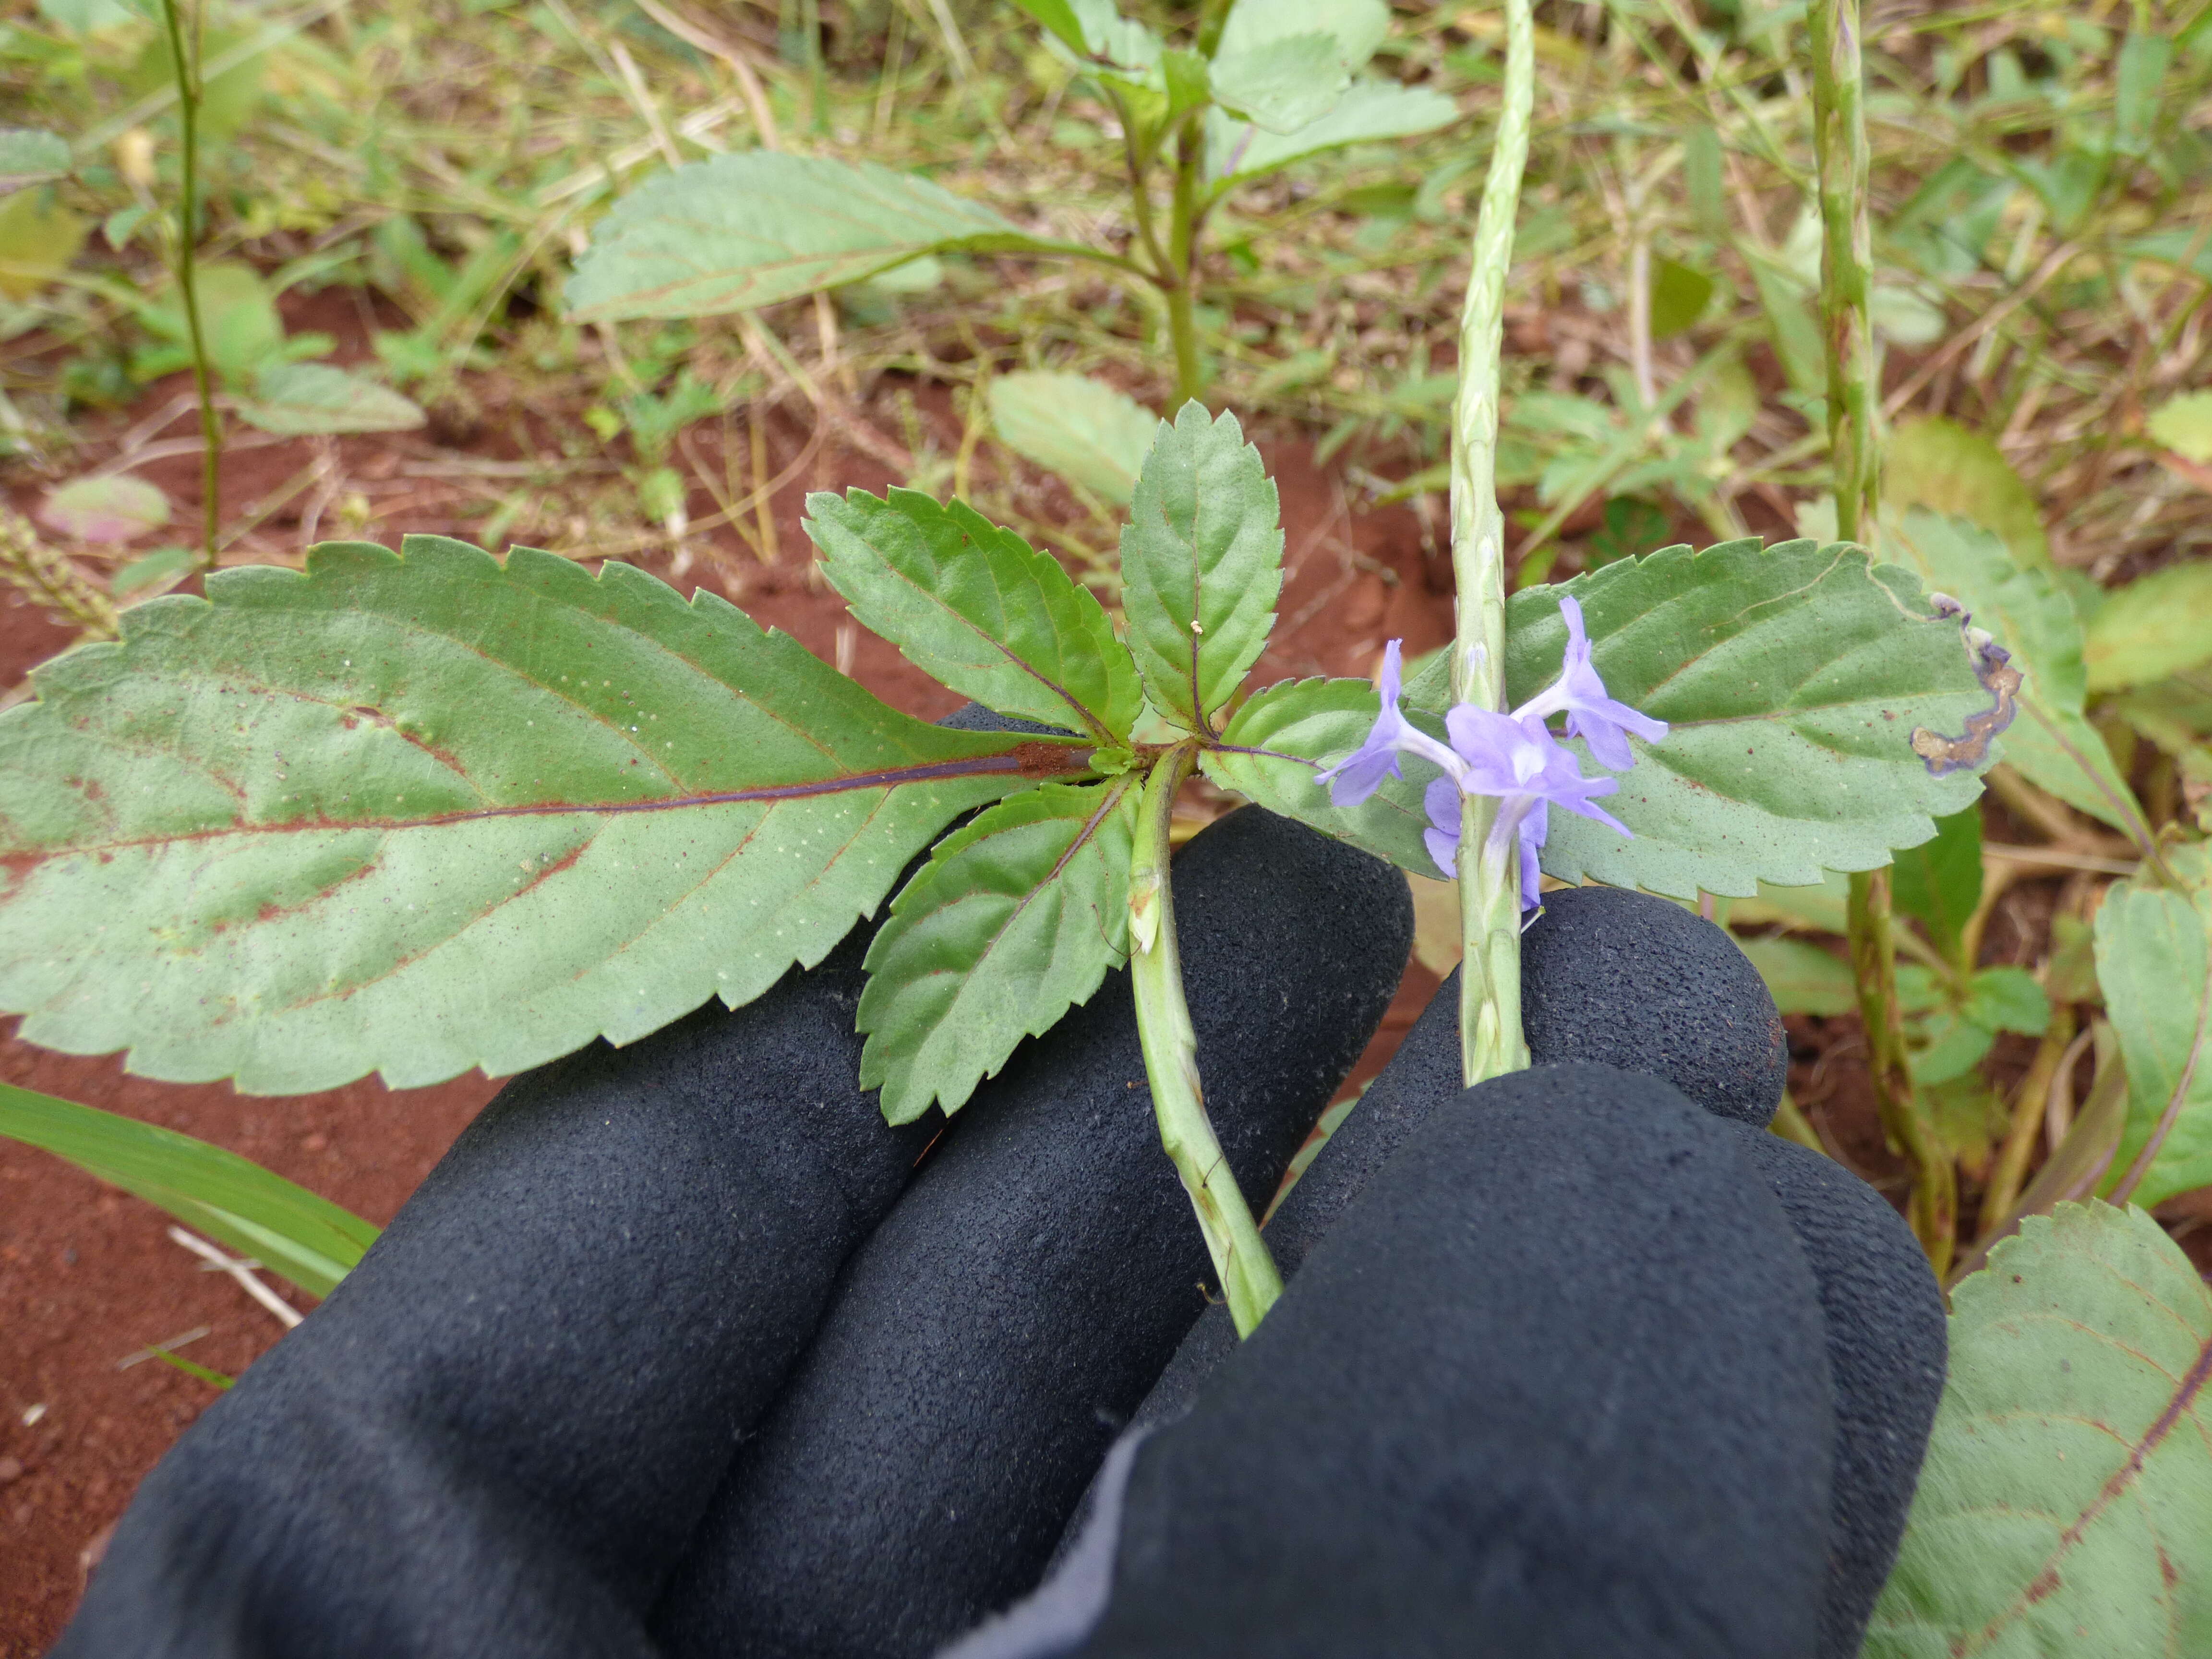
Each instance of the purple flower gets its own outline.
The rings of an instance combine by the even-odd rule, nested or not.
[[[1387,777],[1402,777],[1398,756],[1407,751],[1433,763],[1443,773],[1425,788],[1424,802],[1430,825],[1423,837],[1432,859],[1447,878],[1455,875],[1463,796],[1488,796],[1500,803],[1484,848],[1486,860],[1501,863],[1509,848],[1519,849],[1522,908],[1538,904],[1540,850],[1547,838],[1549,809],[1555,805],[1630,836],[1626,827],[1592,802],[1620,787],[1611,777],[1584,778],[1574,754],[1562,746],[1544,724],[1551,714],[1566,713],[1568,735],[1583,737],[1597,762],[1619,770],[1634,764],[1626,735],[1632,732],[1654,744],[1667,736],[1668,726],[1609,697],[1591,661],[1591,648],[1576,600],[1562,596],[1561,606],[1570,635],[1560,678],[1553,685],[1510,715],[1463,703],[1447,714],[1448,745],[1412,726],[1397,707],[1401,688],[1401,641],[1389,641],[1378,683],[1381,712],[1359,748],[1316,780],[1329,784],[1334,805],[1352,807],[1367,799]]]
[[[1453,749],[1462,763],[1456,777],[1438,779],[1455,794],[1494,796],[1500,803],[1486,848],[1486,855],[1501,860],[1510,838],[1520,848],[1522,908],[1532,908],[1538,902],[1539,853],[1548,836],[1548,807],[1556,805],[1630,836],[1626,826],[1591,802],[1618,789],[1617,781],[1608,777],[1583,778],[1575,758],[1534,718],[1516,718],[1463,703],[1450,711],[1446,720]],[[1449,875],[1453,863],[1438,854],[1439,832],[1450,824],[1447,847],[1456,845],[1459,813],[1432,784],[1424,799],[1433,828],[1424,836],[1431,855]]]
[[[1407,722],[1397,706],[1401,687],[1401,641],[1394,639],[1387,646],[1378,686],[1382,707],[1378,718],[1358,749],[1332,769],[1319,774],[1315,781],[1330,785],[1332,804],[1341,808],[1358,805],[1371,796],[1385,777],[1403,778],[1398,758],[1401,750],[1415,753],[1449,769],[1456,769],[1451,750]]]
[[[1553,714],[1566,713],[1566,735],[1584,738],[1594,758],[1611,770],[1626,770],[1634,763],[1626,735],[1631,732],[1653,744],[1665,738],[1668,726],[1610,697],[1591,661],[1592,650],[1577,599],[1562,594],[1559,605],[1570,634],[1560,678],[1550,688],[1514,712],[1516,718],[1546,720]]]

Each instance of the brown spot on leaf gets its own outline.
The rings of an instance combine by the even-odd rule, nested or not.
[[[1978,681],[1991,696],[1991,707],[1969,716],[1963,733],[1954,738],[1925,727],[1914,727],[1908,740],[1913,751],[1922,757],[1930,775],[1942,776],[1958,770],[1978,769],[1987,762],[1990,743],[2010,725],[2017,711],[2017,695],[2023,679],[2021,671],[2011,665],[2009,654],[1980,630],[1971,629],[1968,613],[1955,611],[1962,632]]]

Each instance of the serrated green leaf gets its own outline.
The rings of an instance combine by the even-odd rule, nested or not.
[[[2146,835],[2126,781],[2120,777],[2101,738],[2082,715],[2086,690],[2081,626],[2072,605],[2050,573],[2023,567],[1995,533],[1963,520],[1916,508],[1903,514],[1884,513],[1880,535],[1881,550],[1918,574],[1929,588],[1955,597],[2010,653],[2027,677],[2019,696],[2022,714],[2002,739],[2008,760],[2041,787],[2118,829]]]
[[[2203,1390],[2212,1367],[2212,1295],[2183,1252],[2144,1212],[2062,1203],[2052,1216],[2032,1218],[1954,1291],[1948,1380],[1898,1561],[1873,1615],[1863,1659],[2106,1659],[2114,1655],[2181,1655],[2212,1651],[2212,1421]]]
[[[1311,30],[1268,39],[1241,50],[1218,52],[1210,65],[1209,87],[1215,101],[1268,132],[1287,136],[1325,115],[1349,85],[1350,71],[1335,36],[1324,31]]]
[[[380,1235],[377,1227],[235,1153],[179,1133],[59,1098],[0,1083],[0,1134],[42,1149],[161,1208],[201,1233],[240,1251],[317,1297],[326,1296]]]
[[[1022,371],[994,378],[988,395],[994,428],[1000,441],[1023,456],[1090,489],[1112,506],[1126,506],[1131,499],[1137,477],[1161,424],[1159,417],[1121,391],[1091,377],[1061,373]]]
[[[1857,1006],[1855,978],[1848,963],[1809,942],[1787,938],[1739,939],[1735,941],[1759,971],[1773,998],[1778,1012],[1832,1017],[1853,1012]]]
[[[264,431],[283,435],[383,432],[414,429],[424,424],[425,412],[410,398],[380,384],[322,363],[294,362],[271,366],[255,377],[252,396],[240,400],[237,411],[243,420]]]
[[[822,552],[824,574],[862,623],[899,647],[908,659],[945,685],[999,712],[1087,734],[1100,744],[1124,741],[1142,712],[1143,693],[1134,667],[1097,599],[1072,580],[1054,559],[957,501],[943,506],[920,492],[894,489],[887,501],[855,489],[842,498],[824,491],[808,497],[805,530]]]
[[[2155,681],[2212,660],[2212,560],[2170,564],[2110,592],[2085,629],[2084,663],[2088,690],[2092,694],[2123,690]]]
[[[781,299],[862,280],[927,252],[1069,252],[1066,246],[1030,237],[988,207],[952,194],[928,179],[880,166],[762,150],[720,156],[659,174],[623,199],[600,223],[564,293],[569,313],[578,321],[696,317],[758,307]]]
[[[1956,955],[1963,931],[1979,902],[1983,889],[1981,820],[1978,810],[1972,809],[1938,820],[1935,838],[1895,854],[1891,882],[1895,910],[1922,921],[1938,950],[1948,958]]]
[[[2212,894],[2201,885],[2191,892],[2146,887],[2137,878],[2115,885],[2099,908],[2094,926],[2096,972],[2126,1066],[2129,1100],[2125,1126],[2105,1186],[2109,1190],[2135,1170],[2155,1137],[2157,1143],[2128,1196],[2152,1206],[2175,1193],[2212,1183]]]
[[[250,1092],[316,1091],[379,1070],[395,1087],[533,1066],[599,1036],[628,1042],[718,994],[732,1006],[762,993],[793,963],[818,962],[951,817],[1018,787],[1065,750],[1044,740],[937,729],[897,714],[782,636],[705,592],[689,603],[642,571],[609,562],[597,576],[556,556],[519,549],[503,563],[459,542],[410,537],[400,555],[363,543],[313,549],[306,572],[249,567],[211,577],[208,600],[171,595],[126,611],[120,643],[80,647],[37,672],[38,700],[0,714],[0,1009],[24,1012],[21,1036],[70,1053],[130,1048],[133,1070],[181,1082],[233,1076]]]
[[[1235,694],[1266,644],[1281,584],[1282,537],[1276,488],[1232,414],[1213,418],[1194,400],[1180,410],[1172,426],[1162,424],[1139,476],[1121,543],[1127,637],[1154,708],[1193,732],[1208,729],[1212,715]]]
[[[881,1109],[891,1123],[911,1121],[937,1101],[947,1113],[958,1109],[984,1078],[996,1074],[1024,1036],[1042,1036],[1072,1006],[1084,1003],[1128,954],[1127,893],[1138,779],[1127,777],[1085,787],[1047,784],[990,808],[938,847],[929,864],[898,896],[866,960],[870,976],[859,1008],[858,1028],[869,1035],[860,1066],[863,1087],[881,1087]]]
[[[34,129],[0,129],[0,196],[65,176],[72,168],[68,143],[58,134]]]
[[[1358,82],[1347,88],[1327,113],[1291,134],[1273,134],[1216,110],[1208,111],[1207,168],[1218,189],[1267,173],[1308,156],[1346,145],[1407,137],[1434,131],[1458,119],[1459,109],[1450,98],[1430,88],[1409,88],[1390,82]]]
[[[1204,775],[1218,785],[1419,875],[1434,877],[1438,872],[1422,840],[1427,823],[1422,799],[1430,769],[1408,762],[1404,780],[1387,780],[1373,796],[1358,807],[1340,808],[1331,805],[1327,788],[1313,781],[1318,771],[1358,746],[1378,716],[1380,703],[1376,687],[1364,679],[1314,679],[1280,682],[1257,692],[1237,710],[1222,733],[1221,746],[1204,749],[1200,758]],[[1407,717],[1441,740],[1444,726],[1436,717],[1408,708]]]
[[[1825,871],[1870,869],[1936,833],[1932,818],[1965,809],[1980,792],[1971,771],[1934,776],[1911,745],[1917,727],[1954,735],[1992,700],[1977,681],[1957,624],[1934,616],[1909,572],[1874,564],[1856,547],[1795,541],[1765,549],[1747,540],[1693,553],[1684,546],[1613,564],[1556,588],[1523,589],[1508,599],[1506,680],[1509,702],[1522,703],[1557,678],[1565,641],[1559,595],[1577,596],[1594,647],[1593,662],[1613,696],[1672,726],[1656,747],[1632,739],[1638,763],[1603,805],[1636,833],[1634,840],[1564,811],[1552,813],[1544,871],[1570,883],[1592,879],[1687,898],[1699,890],[1750,896],[1762,880],[1785,886],[1818,883]]]

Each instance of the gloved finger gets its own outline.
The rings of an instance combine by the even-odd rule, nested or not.
[[[1942,1293],[1921,1246],[1884,1196],[1832,1159],[1773,1135],[1746,1129],[1740,1133],[1754,1162],[1784,1207],[1819,1283],[1837,1411],[1836,1459],[1829,1526],[1829,1568],[1820,1612],[1818,1659],[1851,1659],[1859,1653],[1869,1619],[1896,1557],[1942,1390],[1948,1358],[1948,1328]]]
[[[1763,1127],[1773,1115],[1787,1078],[1787,1038],[1765,981],[1726,932],[1668,901],[1626,890],[1599,887],[1553,891],[1522,937],[1522,1025],[1535,1065],[1584,1059],[1656,1074],[1716,1115]],[[1270,1249],[1288,1276],[1431,1109],[1456,1098],[1462,1079],[1459,1027],[1460,974],[1455,969],[1382,1072],[1278,1207],[1266,1231]],[[1193,1330],[1138,1416],[1143,1423],[1170,1419],[1189,1407],[1203,1378],[1236,1345],[1225,1310],[1213,1310]]]
[[[822,1332],[755,1438],[746,1443],[654,1626],[672,1655],[892,1656],[924,1653],[1033,1583],[1101,1457],[1200,1309],[1207,1260],[1185,1194],[1159,1146],[1125,975],[1115,975],[1085,1007],[1018,1055],[995,1085],[965,1108],[890,1217],[852,1261]],[[1184,966],[1212,1119],[1255,1212],[1385,1011],[1410,946],[1411,910],[1403,878],[1385,865],[1257,808],[1245,808],[1207,829],[1179,855],[1172,874]]]
[[[854,1032],[864,939],[732,1013],[714,1005],[622,1051],[599,1044],[514,1081],[488,1106],[331,1299],[210,1407],[141,1486],[56,1654],[152,1656],[651,1654],[641,1619],[728,1461],[816,1324],[840,1261],[890,1206],[929,1131],[891,1132],[857,1084],[860,1042]]]
[[[1522,1659],[1775,1659],[1810,1654],[1825,1576],[1834,1412],[1817,1285],[1788,1219],[1735,1129],[1655,1077],[1576,1062],[1526,1071],[1438,1098],[1311,1255],[1261,1328],[1209,1378],[1192,1413],[1144,1442],[1123,1497],[1109,1596],[1080,1653],[1091,1659],[1249,1654],[1328,1659],[1493,1651]],[[963,1650],[1034,1659],[1072,1650],[1066,1640],[1014,1644],[1025,1610]]]
[[[1781,1091],[1784,1060],[1771,996],[1726,933],[1660,900],[1611,889],[1548,895],[1547,915],[1529,929],[1524,955],[1526,1024],[1534,1059],[1649,1057],[1688,1097],[1729,1121],[1784,1207],[1818,1283],[1836,1402],[1836,1463],[1831,1496],[1827,1582],[1820,1600],[1820,1659],[1850,1659],[1893,1559],[1942,1386],[1948,1338],[1941,1294],[1919,1246],[1888,1201],[1839,1164],[1763,1132]],[[1458,1066],[1456,978],[1448,981],[1393,1061],[1279,1212],[1268,1231],[1279,1261],[1299,1261],[1433,1108],[1456,1097]],[[1194,1330],[1139,1415],[1140,1422],[1171,1422],[1188,1410],[1206,1378],[1235,1346],[1234,1333],[1211,1314]]]
[[[927,1122],[892,1131],[858,1083],[865,927],[811,972],[792,971],[764,996],[732,1012],[714,1004],[620,1051],[600,1043],[515,1079],[485,1109],[332,1297],[204,1413],[141,1486],[57,1652],[91,1655],[647,1653],[643,1620],[742,1435],[750,1430],[816,1326],[841,1262],[890,1207],[933,1130]],[[972,705],[948,724],[1006,725]]]

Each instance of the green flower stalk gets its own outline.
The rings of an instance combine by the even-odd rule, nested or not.
[[[1531,0],[1506,0],[1507,49],[1503,106],[1474,239],[1473,260],[1460,337],[1460,382],[1453,417],[1450,488],[1453,559],[1458,605],[1451,678],[1454,703],[1503,712],[1505,586],[1504,523],[1495,485],[1504,285],[1510,270],[1519,190],[1527,160],[1533,106],[1534,39]],[[1521,878],[1516,851],[1498,860],[1483,856],[1501,805],[1495,798],[1468,793],[1461,801],[1459,874],[1463,939],[1461,1021],[1463,1075],[1470,1085],[1528,1065],[1520,1007]]]
[[[1814,128],[1823,234],[1821,301],[1827,376],[1827,420],[1838,540],[1864,544],[1875,532],[1879,478],[1875,416],[1879,386],[1870,324],[1871,248],[1867,137],[1857,0],[1815,0],[1809,13],[1814,72]],[[1922,1112],[1905,1058],[1901,1011],[1897,1000],[1889,878],[1887,870],[1851,873],[1847,927],[1871,1074],[1886,1136],[1913,1167],[1911,1222],[1939,1276],[1946,1272],[1954,1243],[1956,1207],[1955,1167]]]

